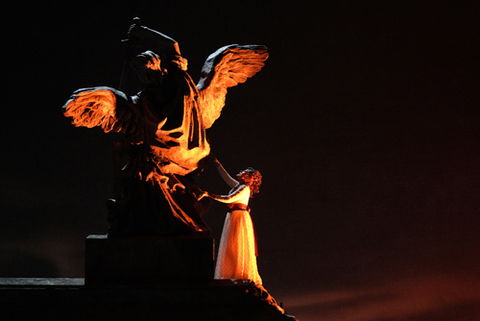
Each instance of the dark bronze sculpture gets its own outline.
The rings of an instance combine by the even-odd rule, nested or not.
[[[115,199],[108,200],[110,227],[108,236],[147,235],[177,235],[195,233],[208,233],[208,228],[202,218],[202,214],[208,207],[209,199],[196,200],[201,192],[191,179],[203,169],[211,149],[205,132],[218,118],[224,105],[227,89],[245,81],[261,70],[268,55],[266,47],[257,45],[231,45],[220,48],[208,57],[202,69],[200,80],[196,86],[187,71],[187,61],[181,55],[178,43],[168,36],[143,26],[136,20],[129,30],[129,42],[140,45],[150,40],[157,47],[140,53],[129,63],[143,84],[143,90],[131,97],[119,90],[109,87],[82,88],[76,91],[63,107],[65,116],[72,117],[72,123],[76,126],[91,127],[101,127],[104,132],[122,132],[125,139],[114,144],[114,150],[119,167],[121,154],[128,152],[130,156],[127,166],[117,169]]]

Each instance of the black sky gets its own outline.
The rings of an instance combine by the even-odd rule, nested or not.
[[[220,47],[232,43],[267,45],[270,55],[263,70],[248,81],[230,90],[221,117],[208,132],[214,153],[231,172],[250,166],[260,169],[265,179],[260,194],[250,203],[259,241],[259,270],[267,290],[302,320],[400,320],[440,320],[439,315],[455,316],[457,321],[479,316],[478,258],[480,213],[480,121],[479,6],[450,1],[363,1],[291,2],[255,1],[236,2],[214,1],[119,1],[92,5],[87,2],[1,4],[2,47],[0,56],[2,111],[2,145],[0,197],[0,276],[83,277],[83,245],[86,235],[106,233],[104,201],[112,195],[113,165],[110,144],[115,138],[96,129],[73,128],[60,109],[75,89],[100,85],[118,87],[126,51],[121,44],[133,16],[140,16],[144,24],[177,39],[195,82],[206,57]],[[219,237],[225,213],[224,206],[215,204],[206,216],[214,237]],[[228,190],[217,177],[208,173],[200,183],[218,193]],[[383,297],[381,305],[374,299],[375,295]],[[356,310],[356,319],[347,313]]]

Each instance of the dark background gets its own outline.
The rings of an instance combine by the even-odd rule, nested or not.
[[[219,47],[233,43],[267,45],[271,54],[263,70],[248,81],[230,90],[221,117],[208,132],[214,152],[232,174],[250,165],[260,170],[265,178],[259,195],[250,202],[259,242],[259,270],[268,291],[300,320],[477,320],[480,316],[480,287],[478,250],[480,243],[480,127],[479,6],[455,1],[334,1],[321,2],[225,1],[153,1],[79,2],[20,2],[1,5],[1,78],[0,277],[83,277],[84,240],[87,235],[107,232],[105,200],[113,195],[113,163],[110,144],[116,138],[97,129],[74,128],[60,109],[76,88],[105,85],[119,88],[126,48],[120,44],[134,16],[141,16],[143,24],[177,39],[195,82],[205,58]],[[218,242],[226,210],[224,205],[214,203],[206,218]],[[226,193],[229,187],[208,171],[200,184],[215,192]]]

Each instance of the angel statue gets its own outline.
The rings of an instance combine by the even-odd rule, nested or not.
[[[244,82],[261,70],[268,55],[266,46],[257,45],[230,45],[220,48],[208,57],[203,66],[199,82],[195,85],[187,70],[187,60],[181,56],[179,45],[175,40],[159,32],[141,25],[137,19],[128,30],[129,42],[139,45],[151,43],[151,47],[135,56],[129,63],[140,79],[143,90],[132,96],[127,96],[123,91],[108,87],[83,88],[75,91],[63,107],[64,115],[72,118],[73,125],[87,127],[101,127],[105,133],[118,132],[123,134],[124,139],[113,144],[118,174],[115,178],[115,198],[107,201],[109,226],[108,237],[116,237],[138,235],[177,235],[210,232],[202,217],[209,205],[208,198],[197,200],[200,190],[194,183],[193,177],[202,171],[210,153],[210,147],[206,132],[220,115],[228,88]],[[129,153],[128,162],[123,168],[119,167],[123,153]]]

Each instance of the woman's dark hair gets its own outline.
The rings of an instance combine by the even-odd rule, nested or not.
[[[250,197],[253,197],[253,195],[259,193],[259,189],[262,182],[262,176],[260,172],[251,167],[249,167],[243,171],[244,173],[241,177],[246,182],[244,183],[250,187],[251,193]]]

